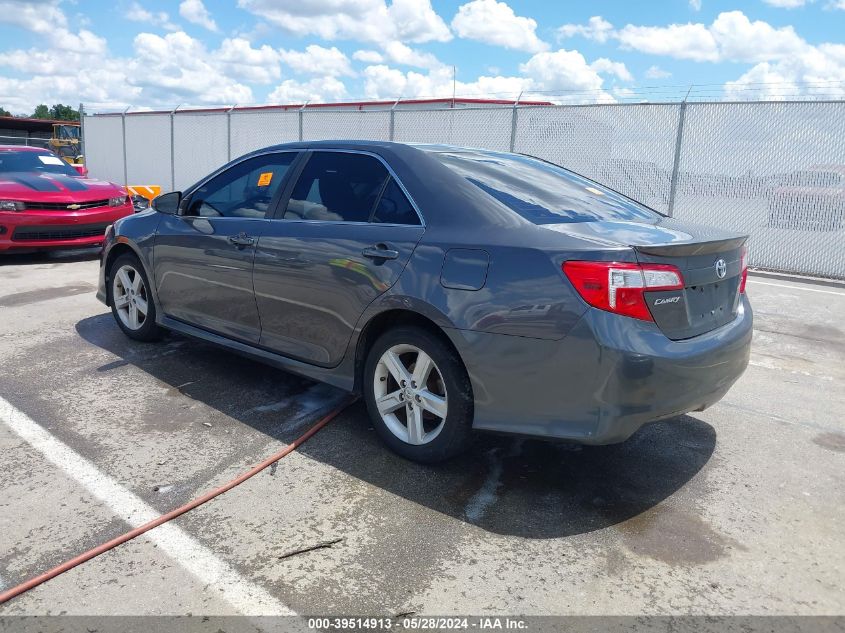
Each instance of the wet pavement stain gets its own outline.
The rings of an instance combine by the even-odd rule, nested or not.
[[[13,293],[0,298],[0,307],[12,307],[25,305],[53,299],[87,293],[93,293],[95,288],[92,284],[82,283],[42,289]]]
[[[700,565],[714,561],[727,555],[729,549],[744,549],[736,541],[717,532],[700,517],[690,513],[672,508],[662,508],[658,506],[617,525],[615,529],[619,532],[626,547],[634,554],[655,559],[671,565]]]
[[[826,433],[818,434],[813,438],[813,442],[819,446],[837,452],[845,452],[845,434],[834,432],[828,432]]]

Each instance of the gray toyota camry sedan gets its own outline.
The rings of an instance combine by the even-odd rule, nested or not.
[[[165,329],[211,342],[284,369],[362,394],[377,432],[392,449],[409,459],[428,462],[452,457],[467,445],[474,429],[596,444],[622,442],[645,423],[708,407],[722,398],[748,365],[753,315],[746,294],[745,235],[676,222],[600,184],[552,164],[524,155],[447,146],[417,146],[375,141],[324,141],[273,146],[238,158],[186,190],[159,196],[150,210],[120,220],[106,233],[98,298],[111,307],[118,326],[132,339],[153,340]]]

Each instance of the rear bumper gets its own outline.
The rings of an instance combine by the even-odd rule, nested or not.
[[[743,372],[748,363],[752,330],[752,311],[744,296],[736,319],[718,329],[686,341],[669,341],[653,323],[631,319],[590,308],[565,339],[556,342],[518,337],[453,330],[448,332],[469,368],[475,396],[475,429],[578,441],[587,444],[609,444],[623,441],[646,423],[705,408],[721,399]]]
[[[133,213],[134,209],[130,203],[119,207],[67,212],[34,211],[30,212],[0,212],[0,252],[7,251],[38,250],[56,248],[82,248],[102,244],[106,227],[119,219]]]

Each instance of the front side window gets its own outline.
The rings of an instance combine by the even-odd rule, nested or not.
[[[336,152],[315,152],[310,158],[294,187],[283,216],[284,219],[295,220],[299,219],[329,221],[368,222],[375,207],[389,173],[381,162],[371,156],[360,154]]]
[[[275,195],[278,191],[287,171],[297,156],[296,152],[281,153],[258,156],[239,163],[210,180],[194,192],[190,198],[187,215],[203,217],[227,217],[264,218]]]
[[[597,221],[624,221],[655,222],[661,217],[658,213],[608,188],[556,165],[526,156],[501,154],[494,152],[435,152],[431,154],[447,167],[524,218],[536,224],[550,224]]]

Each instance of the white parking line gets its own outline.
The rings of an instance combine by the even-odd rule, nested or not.
[[[5,399],[0,396],[0,420],[14,432],[72,479],[82,485],[86,490],[134,528],[153,520],[162,514],[103,472],[92,463],[52,435]],[[145,533],[148,538],[201,582],[211,588],[241,614],[254,616],[261,615],[297,615],[292,610],[268,593],[264,588],[249,581],[198,541],[173,523],[167,523]]]
[[[747,283],[754,283],[754,284],[771,286],[785,288],[795,290],[814,292],[835,295],[845,297],[845,292],[840,292],[810,288],[799,286],[766,282],[748,278]]]

